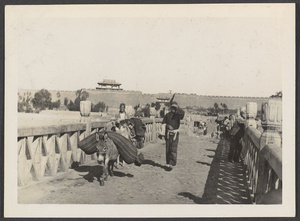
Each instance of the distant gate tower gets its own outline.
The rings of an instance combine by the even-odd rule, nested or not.
[[[170,101],[171,96],[171,92],[170,94],[164,93],[160,93],[157,98],[156,104],[157,103],[161,104],[160,105],[160,110],[156,111],[159,112],[156,114],[160,117],[164,117],[168,111],[168,105]]]
[[[169,103],[172,96],[171,91],[169,92],[171,93],[159,93],[157,99],[156,103],[157,102],[161,104],[164,104]]]
[[[124,89],[120,88],[121,83],[119,83],[114,80],[108,79],[104,79],[103,82],[100,82],[96,83],[100,86],[96,87],[96,89],[103,90],[122,90]]]

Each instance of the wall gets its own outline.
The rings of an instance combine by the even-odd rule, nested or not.
[[[128,105],[134,106],[140,103],[143,105],[150,103],[155,102],[157,97],[159,97],[159,94],[143,94],[139,91],[105,91],[93,89],[86,89],[90,96],[88,98],[92,103],[96,104],[100,101],[104,102],[107,105],[112,108],[118,108],[120,103],[125,103]],[[257,97],[236,97],[214,96],[205,96],[193,94],[182,94],[176,94],[174,101],[175,100],[181,107],[192,106],[197,106],[205,108],[213,107],[214,103],[225,103],[229,109],[236,109],[242,106],[245,106],[247,102],[256,102],[258,108],[260,110],[262,102],[267,100],[269,98]],[[63,104],[65,96],[66,97],[74,101],[76,97],[75,91],[59,91],[61,95],[60,99],[62,104]],[[52,101],[56,101],[58,99],[56,95],[58,91],[48,90],[52,95]],[[20,89],[19,91],[22,96],[24,92],[30,91],[34,97],[34,94],[37,90],[30,90]]]

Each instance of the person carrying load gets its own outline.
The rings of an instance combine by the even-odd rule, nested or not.
[[[162,130],[160,136],[160,138],[165,137],[166,143],[166,163],[169,171],[172,170],[172,166],[176,166],[177,160],[177,148],[179,140],[179,134],[178,130],[180,126],[180,122],[184,117],[185,112],[178,106],[177,102],[172,102],[174,98],[175,94],[174,94],[171,100],[170,105],[171,103],[170,112],[165,115],[162,122]]]

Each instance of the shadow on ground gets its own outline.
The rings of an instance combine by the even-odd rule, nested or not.
[[[87,174],[82,176],[83,178],[89,182],[93,182],[95,179],[99,181],[100,176],[103,174],[103,166],[99,165],[96,165],[92,166],[79,166],[79,167],[74,169],[75,171],[80,172],[88,172]],[[120,172],[121,171],[115,171],[114,169],[114,176],[119,177],[128,177],[130,178],[135,177],[132,174]]]
[[[181,192],[177,194],[192,200],[197,204],[251,204],[249,192],[247,186],[245,173],[242,163],[236,163],[228,162],[227,157],[229,149],[229,143],[225,139],[221,139],[218,144],[214,157],[211,164],[199,161],[195,162],[206,165],[211,166],[207,179],[205,186],[204,193],[202,197],[196,196],[188,192]]]
[[[147,159],[146,158],[143,162],[143,164],[147,164],[152,166],[161,168],[167,171],[170,169],[166,166],[164,165],[162,165],[160,164],[155,162],[155,161]]]
[[[204,165],[210,166],[211,164],[206,162],[200,161],[196,161],[196,162],[201,164]]]
[[[199,204],[203,204],[204,202],[202,198],[200,197],[198,197],[188,192],[182,192],[178,194],[178,195],[191,199],[189,200],[193,200],[194,203]]]
[[[207,151],[215,152],[217,150],[211,149],[204,149]]]

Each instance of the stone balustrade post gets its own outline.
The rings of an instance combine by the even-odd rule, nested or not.
[[[281,147],[281,137],[278,131],[280,130],[282,123],[282,101],[278,99],[273,99],[266,102],[262,103],[261,116],[262,126],[264,130],[261,136],[259,145],[260,153],[264,147],[269,144],[274,144],[277,146]],[[257,189],[255,199],[257,202],[262,197],[265,192],[266,188],[267,188],[269,175],[268,168],[265,167],[265,161],[259,153],[258,164],[259,162],[258,168],[257,185]]]
[[[238,108],[237,111],[237,116],[240,116],[240,108]]]
[[[80,104],[80,113],[81,117],[80,122],[82,122],[86,123],[86,126],[85,137],[89,136],[91,133],[91,120],[90,116],[91,108],[91,102],[89,101],[81,101]],[[84,164],[90,164],[91,162],[91,156],[87,155],[86,155],[83,160],[82,160]]]
[[[155,116],[151,116],[150,119],[151,117],[153,121],[152,126],[152,141],[156,141],[157,137],[157,133],[156,126]]]
[[[250,126],[255,127],[253,128],[257,128],[257,124],[255,119],[257,115],[257,103],[255,102],[247,102],[246,109],[246,119],[245,128],[249,127]]]
[[[280,128],[281,130],[282,120],[282,101],[279,99],[271,99],[266,102],[262,103],[261,116],[261,121],[262,127],[264,130],[260,140],[260,149],[262,149],[265,145],[270,144],[275,144],[279,146],[281,146],[281,137],[279,133]]]

